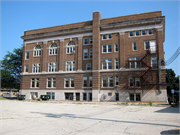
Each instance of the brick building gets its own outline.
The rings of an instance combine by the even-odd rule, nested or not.
[[[20,94],[26,95],[26,99],[32,99],[33,95],[39,96],[52,93],[52,99],[56,100],[105,101],[149,101],[150,98],[153,101],[167,101],[166,86],[164,87],[166,70],[162,62],[158,63],[159,59],[164,59],[164,54],[163,43],[165,39],[165,17],[161,15],[161,11],[157,11],[155,12],[151,12],[117,17],[102,19],[100,12],[93,12],[93,19],[89,21],[46,28],[25,31],[23,36],[21,37],[24,41],[22,69]],[[162,70],[157,70],[159,66]]]

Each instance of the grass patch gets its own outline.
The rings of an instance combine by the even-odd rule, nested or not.
[[[9,99],[5,98],[1,96],[0,95],[0,100],[11,100]]]

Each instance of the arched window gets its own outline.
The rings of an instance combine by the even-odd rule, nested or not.
[[[41,47],[42,46],[38,45],[36,47],[35,45],[34,52],[34,56],[41,56]]]
[[[75,52],[75,42],[74,41],[70,41],[67,45],[66,52],[68,54],[76,53]]]
[[[58,44],[54,43],[50,46],[49,53],[49,55],[57,55],[57,45]]]

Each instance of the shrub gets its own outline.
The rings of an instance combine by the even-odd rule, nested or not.
[[[150,99],[149,101],[149,105],[152,106],[153,104],[153,103]]]

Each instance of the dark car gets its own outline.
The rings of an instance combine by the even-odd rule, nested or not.
[[[174,102],[175,104],[179,104],[179,90],[174,90]],[[168,97],[168,101],[170,105],[173,101],[173,94],[169,94]]]
[[[26,95],[18,95],[17,98],[19,100],[25,100]]]
[[[43,100],[49,100],[50,99],[50,95],[41,95],[40,99],[41,98]]]

